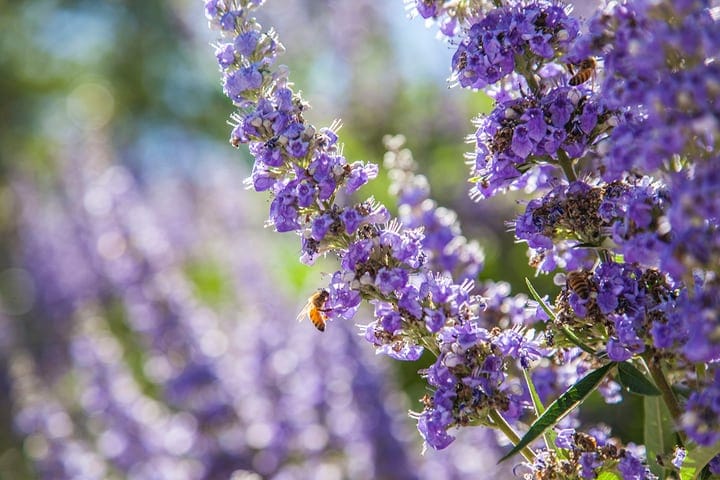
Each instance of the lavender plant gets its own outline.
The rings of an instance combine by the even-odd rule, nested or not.
[[[707,1],[682,2],[631,0],[606,5],[585,24],[571,15],[571,8],[557,1],[408,1],[410,10],[435,22],[453,47],[451,82],[469,89],[485,89],[496,101],[491,113],[477,117],[473,152],[468,154],[473,186],[470,195],[478,201],[511,191],[525,192],[525,211],[509,223],[520,241],[526,242],[537,274],[554,273],[562,289],[554,301],[539,295],[528,281],[535,302],[475,287],[479,256],[470,254],[457,224],[429,198],[425,179],[411,175],[412,162],[389,144],[401,219],[391,219],[387,209],[371,199],[356,203],[351,196],[378,172],[372,164],[345,160],[338,139],[339,122],[320,130],[305,120],[307,105],[288,80],[288,69],[276,63],[283,49],[273,29],[264,31],[252,15],[263,1],[206,0],[205,15],[221,37],[216,46],[225,92],[236,106],[231,144],[248,144],[255,161],[249,186],[272,196],[268,225],[280,232],[296,232],[302,241],[302,262],[312,264],[320,255],[336,255],[341,268],[332,275],[323,309],[333,321],[352,318],[363,300],[374,306],[374,320],[362,327],[365,338],[380,351],[397,360],[415,360],[428,350],[435,362],[421,373],[429,385],[417,426],[427,445],[437,449],[448,447],[461,427],[481,425],[499,429],[525,457],[526,478],[705,478],[718,473],[720,442],[717,362],[720,358],[719,223],[720,206],[718,120],[720,31],[718,7]],[[644,397],[645,445],[624,447],[601,430],[577,431],[576,408],[598,388],[609,402],[617,401],[621,389]],[[516,308],[493,308],[506,301]],[[514,429],[526,430],[521,439]],[[544,435],[544,446],[534,441]]]

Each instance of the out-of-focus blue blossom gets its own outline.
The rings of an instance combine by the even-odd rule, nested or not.
[[[484,253],[476,242],[469,242],[462,234],[455,212],[439,206],[430,196],[430,190],[427,178],[416,172],[417,166],[409,149],[401,149],[404,137],[388,137],[385,142],[388,149],[384,159],[385,166],[389,171],[389,175],[392,181],[391,193],[398,198],[399,219],[405,227],[413,229],[423,227],[423,249],[427,256],[428,267],[435,271],[449,274],[458,281],[475,280],[483,267]]]
[[[441,457],[421,461],[402,421],[401,404],[386,379],[387,372],[372,363],[348,325],[339,325],[322,338],[305,324],[288,329],[286,320],[295,317],[294,307],[281,301],[275,282],[264,273],[267,260],[235,211],[245,196],[235,188],[239,176],[227,169],[204,184],[143,192],[125,168],[76,160],[66,166],[57,190],[61,196],[42,196],[27,182],[18,183],[17,196],[25,208],[20,222],[25,248],[19,260],[35,280],[47,287],[52,302],[37,302],[29,327],[47,331],[34,337],[51,343],[29,344],[23,332],[15,332],[10,342],[12,394],[17,412],[16,427],[28,440],[28,453],[42,478],[170,478],[174,479],[229,478],[233,473],[254,472],[266,478],[310,478],[322,471],[335,478],[458,478],[485,470],[455,454],[448,462]],[[223,253],[223,265],[236,300],[212,309],[198,297],[185,272],[191,259],[208,255],[203,244]],[[160,222],[178,214],[152,202],[188,206],[183,222]],[[61,333],[47,328],[45,321],[55,318],[63,322]],[[62,280],[65,267],[83,282]],[[282,322],[284,335],[278,337],[274,322]],[[183,233],[168,231],[167,225],[177,225]],[[242,245],[254,245],[251,257]],[[51,212],[57,222],[45,222]]]
[[[691,439],[700,445],[709,446],[720,440],[720,399],[720,370],[715,369],[714,375],[709,375],[711,378],[709,384],[697,391],[692,392],[685,406],[685,412],[682,417],[682,428]]]
[[[716,455],[710,462],[709,465],[709,469],[711,473],[716,474],[720,474],[720,455]]]
[[[572,51],[571,58],[579,59],[594,55],[603,56],[603,77],[601,89],[605,103],[611,108],[624,108],[628,113],[626,120],[611,135],[609,156],[602,161],[605,180],[617,179],[624,172],[647,174],[659,168],[672,156],[686,151],[699,160],[713,150],[718,132],[716,100],[720,94],[720,71],[716,62],[707,62],[720,54],[720,39],[717,20],[708,10],[709,2],[699,1],[685,3],[634,1],[611,5],[591,19],[588,34],[581,36]]]

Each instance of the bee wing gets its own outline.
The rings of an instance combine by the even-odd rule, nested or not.
[[[312,304],[308,301],[303,308],[297,316],[297,320],[298,322],[302,322],[303,320],[309,316],[310,308],[311,310]]]

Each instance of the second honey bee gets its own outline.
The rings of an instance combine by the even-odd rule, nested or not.
[[[303,309],[298,316],[298,321],[302,321],[306,316],[309,317],[313,325],[320,331],[324,331],[327,320],[326,312],[330,311],[324,307],[329,297],[329,292],[324,289],[320,289],[311,296]]]
[[[596,68],[597,64],[594,58],[590,57],[576,64],[568,64],[567,66],[569,71],[572,76],[568,83],[572,86],[577,86],[586,82],[595,75]],[[579,68],[575,73],[575,67]]]
[[[590,280],[585,272],[572,271],[567,273],[566,277],[567,287],[578,295],[582,299],[586,299],[590,297],[591,291]]]

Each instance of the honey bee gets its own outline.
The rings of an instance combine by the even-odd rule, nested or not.
[[[566,283],[568,288],[576,293],[581,299],[585,299],[589,298],[591,291],[590,282],[585,272],[572,271],[567,273],[566,278]]]
[[[298,321],[302,321],[305,317],[309,317],[313,325],[321,332],[325,330],[325,326],[327,319],[326,312],[330,311],[324,308],[329,296],[329,292],[324,289],[320,289],[312,295],[311,295],[302,311],[298,315]]]
[[[458,71],[459,72],[463,70],[467,67],[467,60],[468,60],[466,51],[461,51],[458,57],[458,61],[456,67]]]
[[[594,76],[597,64],[594,58],[590,57],[576,64],[568,64],[567,66],[569,71],[572,76],[569,81],[570,86],[578,86],[587,81]],[[574,67],[578,67],[578,71],[574,72]]]
[[[579,449],[584,452],[593,452],[597,450],[597,443],[595,438],[589,435],[581,433],[574,433],[574,440]]]

